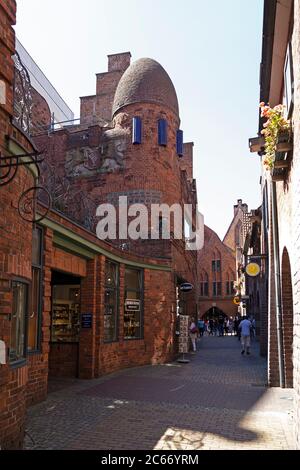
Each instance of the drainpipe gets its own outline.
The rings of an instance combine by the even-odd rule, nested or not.
[[[273,238],[274,260],[275,282],[275,291],[276,313],[277,336],[278,354],[279,375],[280,387],[285,388],[284,364],[283,345],[282,315],[281,283],[280,266],[279,248],[278,233],[278,216],[277,205],[276,182],[272,181],[271,184],[272,212],[272,230]]]

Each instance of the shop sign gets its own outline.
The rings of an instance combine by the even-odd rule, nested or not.
[[[188,282],[181,284],[180,286],[180,290],[184,292],[187,292],[192,290],[193,289],[193,285],[190,283],[186,283]]]
[[[92,328],[92,313],[84,313],[82,314],[81,315],[81,328],[87,329],[88,328]]]
[[[253,277],[256,277],[260,272],[260,266],[256,263],[249,263],[246,267],[246,272],[249,276]]]
[[[188,330],[189,322],[189,316],[181,315],[180,314],[179,333],[179,353],[186,353],[188,352],[189,340]]]
[[[236,305],[240,305],[240,297],[236,296],[235,298],[234,296],[233,303]]]
[[[140,309],[140,300],[126,299],[125,302],[125,311],[139,311]]]

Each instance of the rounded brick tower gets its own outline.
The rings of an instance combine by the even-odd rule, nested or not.
[[[125,153],[123,178],[120,182],[120,189],[136,191],[136,197],[132,194],[134,201],[148,204],[155,203],[164,203],[171,204],[181,202],[180,185],[180,172],[176,144],[177,133],[180,124],[178,102],[176,92],[170,77],[161,65],[153,59],[143,58],[133,63],[124,73],[117,87],[113,103],[112,114],[115,130],[120,127],[129,129],[130,141]]]

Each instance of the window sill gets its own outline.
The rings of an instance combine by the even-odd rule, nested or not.
[[[27,352],[27,356],[31,356],[35,355],[42,354],[41,350],[37,349],[33,349],[35,350],[28,350]]]
[[[27,365],[27,359],[20,359],[18,360],[17,360],[13,362],[9,362],[9,365],[11,369],[15,369],[20,368],[26,365]]]

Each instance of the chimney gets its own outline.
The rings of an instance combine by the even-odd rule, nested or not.
[[[131,53],[129,52],[124,52],[122,53],[112,54],[107,56],[108,58],[108,72],[117,71],[121,71],[125,72],[125,71],[130,65],[131,57]]]

